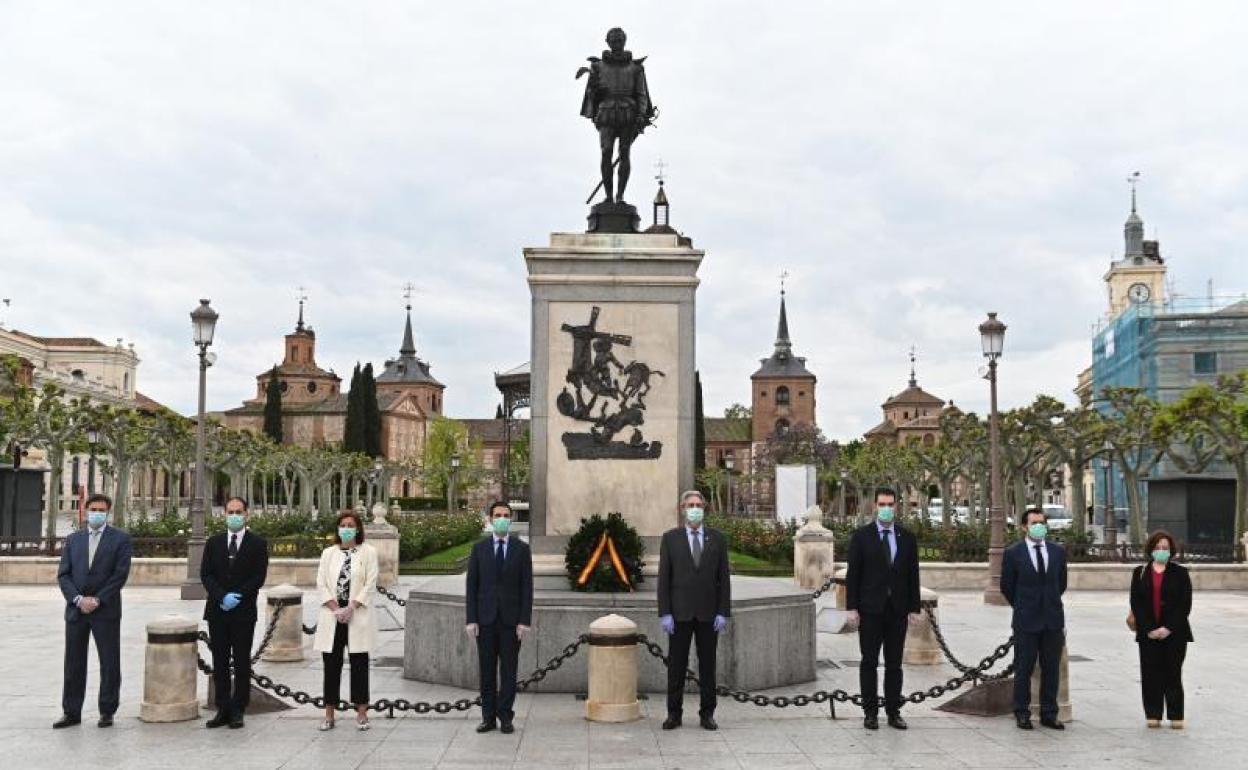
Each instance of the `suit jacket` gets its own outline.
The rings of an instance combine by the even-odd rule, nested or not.
[[[1064,549],[1058,544],[1045,541],[1046,565],[1045,581],[1041,581],[1038,571],[1033,564],[1029,550],[1034,544],[1024,539],[1006,548],[1003,555],[1000,589],[1013,608],[1013,630],[1032,633],[1048,630],[1064,630],[1065,624],[1062,596],[1067,588],[1067,563]]]
[[[894,522],[893,528],[896,545],[896,554],[890,567],[875,520],[853,532],[850,540],[847,559],[846,592],[846,609],[875,614],[883,612],[890,601],[894,609],[914,613],[920,612],[920,578],[917,540],[912,532]]]
[[[676,621],[684,622],[692,620],[711,622],[717,614],[726,618],[731,616],[731,588],[727,541],[721,532],[703,525],[703,547],[699,565],[695,566],[686,526],[681,526],[667,531],[661,538],[657,596],[659,616],[671,614]]]
[[[121,590],[128,578],[132,555],[131,537],[125,532],[109,525],[101,533],[94,560],[88,567],[90,530],[83,529],[68,535],[63,547],[58,570],[58,583],[66,602],[65,621],[75,621],[84,616],[73,602],[76,596],[92,596],[99,600],[99,607],[89,616],[94,620],[120,620],[122,612]]]
[[[1147,634],[1160,626],[1170,630],[1173,637],[1190,642],[1194,641],[1189,622],[1192,599],[1192,586],[1188,569],[1169,561],[1164,571],[1161,587],[1161,617],[1155,617],[1153,609],[1152,565],[1144,565],[1136,568],[1133,574],[1130,592],[1130,606],[1136,620],[1136,641],[1147,640]]]
[[[249,529],[240,541],[237,554],[231,566],[228,554],[228,540],[226,532],[210,536],[205,543],[200,571],[201,581],[208,594],[203,618],[210,621],[235,620],[255,622],[257,618],[257,596],[266,579],[269,556],[267,541]],[[242,596],[239,605],[229,612],[220,609],[220,603],[227,593],[237,593]]]
[[[348,601],[358,603],[348,624],[347,650],[352,654],[372,652],[376,644],[377,626],[372,610],[379,569],[377,552],[370,543],[366,542],[356,546],[352,561]],[[325,606],[326,601],[338,601],[337,584],[344,560],[344,551],[339,545],[333,544],[323,550],[318,567],[317,582],[319,605],[318,621],[312,649],[319,652],[332,652],[337,625],[337,621],[331,609]]]
[[[533,588],[533,572],[531,551],[528,545],[513,534],[508,538],[504,565],[500,575],[496,565],[493,535],[489,535],[474,545],[469,558],[466,582],[466,605],[467,622],[486,626],[495,623],[510,627],[518,625],[530,626],[532,622]]]

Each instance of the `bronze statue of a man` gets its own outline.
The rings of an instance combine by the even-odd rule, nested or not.
[[[619,27],[607,31],[606,40],[609,50],[604,51],[601,58],[589,57],[590,66],[579,69],[576,77],[589,73],[580,115],[593,121],[599,133],[601,152],[601,174],[607,202],[622,202],[631,170],[630,148],[637,135],[653,122],[657,112],[650,99],[643,65],[645,57],[634,59],[631,52],[624,49],[627,36]],[[613,186],[613,149],[618,140],[618,188]]]

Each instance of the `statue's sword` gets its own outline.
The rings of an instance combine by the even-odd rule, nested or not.
[[[585,202],[587,205],[591,203],[596,195],[603,185],[603,180],[600,179],[598,183],[587,198]],[[621,159],[617,156],[611,167],[613,173]]]

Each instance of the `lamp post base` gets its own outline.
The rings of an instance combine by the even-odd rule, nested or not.
[[[188,540],[187,563],[187,573],[180,590],[181,600],[202,600],[207,597],[207,593],[200,579],[200,566],[202,561],[205,539],[202,535],[198,536],[192,535]]]
[[[1008,602],[1005,596],[997,588],[989,588],[984,591],[983,600],[984,604],[999,606],[1007,606]]]

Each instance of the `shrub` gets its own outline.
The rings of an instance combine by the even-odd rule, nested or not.
[[[446,496],[434,497],[391,497],[392,503],[398,503],[402,511],[444,511],[446,504]],[[466,498],[460,498],[457,502],[459,509],[467,508],[468,502]]]
[[[400,531],[400,560],[406,562],[415,561],[430,554],[474,539],[483,533],[483,519],[478,513],[470,511],[459,511],[447,514],[443,512],[403,515],[396,521],[390,520]]]
[[[730,549],[777,564],[791,564],[793,560],[793,537],[797,528],[797,524],[758,519],[715,515],[709,515],[706,524],[723,532],[729,543]]]

